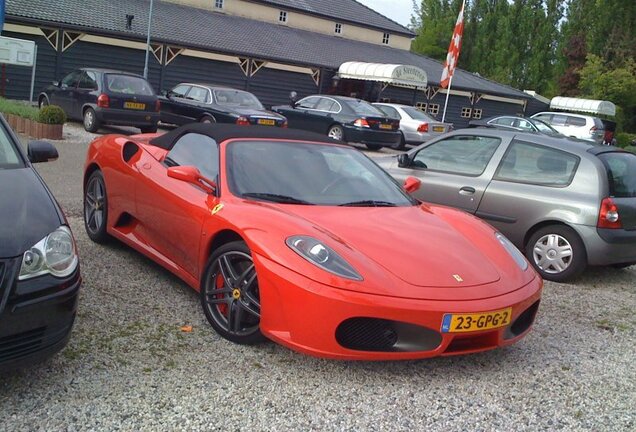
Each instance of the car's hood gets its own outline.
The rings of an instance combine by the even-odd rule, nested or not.
[[[35,172],[29,168],[0,170],[0,258],[6,258],[19,256],[40,240],[60,226],[61,222],[56,206],[42,182]]]
[[[500,276],[492,262],[474,242],[467,238],[452,225],[428,210],[425,206],[363,208],[357,207],[339,207],[327,212],[315,212],[309,207],[295,207],[297,213],[333,234],[351,248],[361,253],[403,281],[415,286],[444,288],[459,286],[455,275],[462,279],[461,286],[465,287],[486,284],[497,281]]]

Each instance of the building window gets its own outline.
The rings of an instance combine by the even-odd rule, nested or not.
[[[416,103],[415,107],[420,110],[426,113],[427,109],[427,103],[421,102],[416,102]]]
[[[388,33],[384,33],[383,36],[382,43],[386,45],[390,44],[389,43],[389,39],[390,35]]]
[[[280,11],[279,16],[279,21],[284,23],[287,22],[287,12],[285,11]]]
[[[342,34],[342,24],[340,23],[336,23],[335,26],[335,30],[334,30],[336,34]]]
[[[428,104],[428,113],[434,116],[438,115],[440,106],[439,104],[434,104],[430,103],[432,104]]]
[[[473,119],[481,119],[482,117],[482,109],[473,109],[473,116],[472,114]]]
[[[472,110],[471,108],[466,107],[462,107],[461,114],[461,118],[471,118]]]
[[[224,0],[215,0],[215,8],[219,9],[223,9]]]

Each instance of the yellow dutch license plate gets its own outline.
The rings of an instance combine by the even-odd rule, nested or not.
[[[392,125],[388,124],[380,124],[380,129],[393,129]]]
[[[444,127],[442,126],[433,126],[433,131],[436,132],[442,132],[444,131]]]
[[[124,108],[129,109],[143,110],[145,109],[145,105],[144,103],[130,102],[124,102]]]
[[[258,119],[257,122],[257,124],[261,125],[265,125],[272,126],[276,124],[275,120],[269,119]]]
[[[508,308],[500,310],[489,312],[465,314],[445,314],[443,318],[442,327],[442,332],[447,333],[453,333],[479,331],[502,327],[507,325],[511,322],[512,308]]]

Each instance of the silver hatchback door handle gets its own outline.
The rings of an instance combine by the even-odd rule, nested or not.
[[[472,195],[476,192],[475,188],[467,186],[463,186],[465,187],[460,188],[459,193],[463,195]]]

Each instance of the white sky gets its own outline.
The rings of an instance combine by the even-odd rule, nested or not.
[[[358,2],[363,4],[397,22],[402,25],[407,26],[410,22],[410,18],[413,12],[412,0],[357,0]]]

